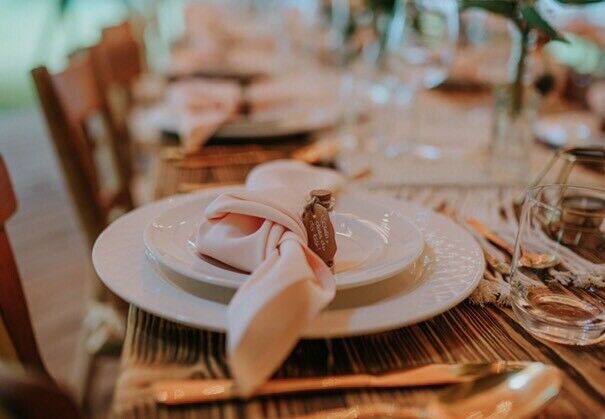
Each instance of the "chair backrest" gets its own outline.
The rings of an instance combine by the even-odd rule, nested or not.
[[[143,72],[143,54],[141,46],[134,34],[133,28],[129,22],[126,21],[118,25],[108,27],[103,30],[101,40],[97,46],[93,48],[96,51],[95,58],[101,58],[94,63],[101,83],[106,88],[112,85],[116,85],[129,90],[134,82]]]
[[[94,71],[90,54],[86,52],[77,55],[64,71],[51,75],[45,67],[39,67],[32,70],[32,74],[55,148],[59,157],[86,233],[91,245],[110,220],[110,212],[117,207],[127,210],[133,208],[129,187],[130,178],[122,169],[120,149],[121,138],[109,121],[106,99],[100,90]],[[118,186],[116,191],[108,192],[101,181],[100,168],[95,159],[96,140],[87,124],[92,116],[98,115],[105,124],[106,132],[114,161],[118,169]]]
[[[120,156],[121,171],[131,178],[133,174],[132,161],[133,163],[132,151],[133,147],[128,126],[128,116],[135,103],[134,86],[143,72],[143,48],[135,36],[131,24],[126,21],[118,25],[109,27],[103,30],[100,42],[89,49],[100,89],[107,98],[109,122],[117,135],[121,138],[119,150]]]
[[[15,196],[4,160],[0,154],[0,304],[1,322],[0,327],[4,327],[14,350],[20,362],[38,370],[48,378],[48,373],[43,362],[37,345],[19,275],[12,250],[5,227],[8,220],[16,211],[17,205]]]

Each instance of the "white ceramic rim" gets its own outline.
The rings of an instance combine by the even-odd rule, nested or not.
[[[146,249],[155,260],[172,271],[192,280],[205,282],[214,285],[235,289],[239,288],[248,275],[244,273],[237,273],[210,266],[205,272],[191,268],[189,264],[180,262],[178,257],[174,256],[163,248],[158,242],[157,235],[163,235],[167,232],[159,232],[154,227],[156,221],[166,217],[170,213],[179,211],[188,206],[192,206],[197,200],[191,199],[179,205],[174,205],[157,216],[147,227],[144,232],[143,238]],[[385,213],[391,213],[396,212],[398,216],[397,223],[391,227],[405,228],[408,233],[412,233],[409,238],[414,246],[409,253],[403,255],[399,258],[381,266],[372,266],[352,272],[337,274],[337,289],[346,289],[370,284],[393,276],[409,267],[422,253],[424,246],[424,240],[421,233],[415,224],[404,215],[391,208],[378,204]],[[243,186],[235,186],[209,190],[196,194],[199,200],[206,199],[224,192],[243,190]],[[367,200],[367,193],[349,192],[349,198]],[[204,207],[201,204],[198,210],[202,211]],[[200,259],[203,268],[206,263]],[[216,269],[220,272],[213,273]]]
[[[426,244],[433,249],[435,256],[431,269],[414,289],[402,295],[360,307],[322,312],[302,335],[307,338],[344,337],[379,332],[415,324],[447,311],[468,297],[482,278],[485,267],[485,261],[480,247],[468,232],[445,217],[418,205],[373,194],[372,199],[397,207],[410,216],[423,233]],[[166,280],[157,272],[144,254],[143,231],[148,222],[175,201],[191,199],[194,195],[168,198],[140,208],[119,218],[100,235],[93,248],[92,256],[94,266],[100,278],[112,291],[125,300],[152,314],[192,327],[224,332],[227,324],[227,305],[195,296]]]

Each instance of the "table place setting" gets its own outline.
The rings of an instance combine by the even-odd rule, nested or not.
[[[250,393],[273,373],[301,337],[323,337],[350,336],[386,330],[412,324],[443,312],[466,298],[481,280],[485,266],[481,250],[469,233],[443,216],[415,204],[390,199],[347,185],[344,177],[329,169],[313,168],[297,161],[276,161],[259,166],[250,173],[244,187],[230,187],[166,199],[140,208],[120,218],[101,234],[93,250],[93,261],[100,278],[119,296],[141,308],[186,325],[227,332],[230,366],[242,394]],[[310,192],[324,189],[335,195],[330,218],[337,250],[331,270],[307,245],[309,230],[304,227],[302,212]],[[327,228],[324,224],[321,239],[326,240]]]
[[[418,205],[392,200],[346,186],[344,177],[328,169],[312,168],[298,161],[276,161],[259,166],[250,173],[245,187],[231,187],[167,199],[141,208],[121,218],[100,236],[94,251],[95,265],[100,275],[117,294],[164,315],[188,324],[226,331],[224,302],[249,281],[249,275],[268,253],[269,243],[240,240],[231,245],[227,239],[234,233],[225,227],[201,224],[205,217],[222,217],[230,206],[258,195],[266,206],[261,210],[273,218],[278,211],[288,211],[281,222],[304,239],[307,235],[302,228],[302,209],[309,190],[327,188],[335,191],[335,205],[331,218],[338,248],[328,291],[333,307],[305,327],[307,336],[333,336],[362,333],[411,323],[449,308],[467,296],[478,282],[484,269],[480,250],[468,233],[444,217]],[[170,306],[182,297],[191,302],[199,300],[209,286],[219,301],[200,301],[178,313],[170,313]],[[120,243],[140,242],[126,254]],[[126,262],[139,250],[140,265]],[[154,301],[154,293],[171,290],[159,301]],[[140,284],[124,279],[134,274],[140,278]],[[245,206],[239,210],[247,214],[255,211]],[[402,306],[398,313],[388,312],[396,305]],[[253,226],[238,226],[244,230],[256,231]],[[119,254],[125,266],[116,263],[115,257]],[[362,297],[362,305],[356,305],[355,299]],[[342,292],[333,299],[335,289]],[[126,267],[129,272],[119,272]]]
[[[183,79],[169,83],[165,90],[164,97],[155,103],[137,110],[130,119],[130,125],[135,132],[141,133],[140,137],[156,142],[162,135],[177,137],[184,151],[189,154],[198,153],[210,138],[216,138],[223,142],[249,143],[271,141],[285,137],[308,133],[332,127],[342,118],[343,107],[340,91],[340,76],[332,72],[314,69],[311,76],[301,72],[285,74],[244,84],[237,81],[226,79],[209,79],[199,78]]]
[[[172,76],[203,75],[213,77],[227,76],[242,79],[273,74],[277,68],[284,68],[288,63],[275,36],[281,23],[269,15],[265,16],[248,10],[241,10],[227,5],[196,3],[190,2],[185,13],[185,21],[184,36],[180,44],[171,51],[169,62],[164,71]]]
[[[62,260],[55,253],[37,261],[41,251],[17,264],[4,227],[17,208],[16,196],[37,197],[28,190],[13,191],[8,169],[15,168],[16,189],[43,177],[41,161],[4,163],[5,151],[0,152],[0,238],[0,273],[9,298],[0,298],[0,351],[43,374],[44,382],[16,380],[19,386],[35,383],[34,390],[0,391],[0,411],[21,412],[48,402],[70,403],[53,371],[74,363],[74,416],[125,418],[421,418],[440,419],[605,417],[605,31],[605,0],[287,0],[187,0],[183,2],[124,2],[125,21],[113,26],[92,25],[99,36],[94,45],[76,40],[77,25],[61,34],[66,56],[51,59],[66,66],[57,72],[41,65],[31,71],[41,110],[78,217],[77,228],[85,233],[92,293],[79,301],[82,290],[61,285],[72,305],[32,327],[25,298],[33,295],[32,320],[48,309],[39,303],[49,281],[21,282],[17,265],[57,272],[65,282],[84,259],[62,247],[75,236],[48,222]],[[36,341],[51,335],[44,327],[62,332],[41,357]],[[66,350],[76,319],[81,328],[74,357]],[[61,20],[77,15],[74,0],[61,2]],[[57,204],[36,207],[50,221]],[[42,223],[37,219],[17,223],[15,230]],[[16,247],[27,248],[28,231]],[[105,380],[93,386],[92,373]]]

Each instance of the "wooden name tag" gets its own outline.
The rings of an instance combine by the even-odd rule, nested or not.
[[[332,196],[332,192],[325,190],[311,190],[309,201],[305,207],[302,218],[304,224],[308,235],[308,247],[315,253],[332,269],[334,264],[334,259],[337,249],[334,227],[331,222],[329,214],[333,207]]]

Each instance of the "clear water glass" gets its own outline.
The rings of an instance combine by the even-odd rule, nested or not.
[[[448,76],[454,57],[458,41],[459,23],[458,1],[454,0],[398,0],[388,33],[384,57],[385,69],[399,79],[398,93],[394,95],[394,104],[398,114],[406,114],[412,125],[405,129],[405,138],[400,138],[402,130],[398,131],[386,150],[387,156],[394,157],[394,148],[400,147],[401,152],[409,151],[415,143],[417,132],[417,116],[409,113],[416,112],[415,99],[420,88],[432,88],[442,83]]]
[[[345,152],[359,150],[362,145],[362,139],[357,130],[357,122],[360,110],[359,97],[363,95],[374,68],[380,48],[380,37],[377,19],[379,15],[378,11],[372,8],[371,2],[361,2],[350,0],[330,0],[328,10],[328,31],[326,39],[327,62],[338,67],[343,73],[341,84],[341,97],[343,112],[343,120],[338,134],[341,149]]]
[[[605,340],[605,216],[605,189],[557,184],[535,187],[528,190],[519,221],[519,227],[512,264],[512,306],[517,319],[524,328],[541,338],[565,344],[586,345]],[[550,267],[539,267],[535,260],[550,261]]]

